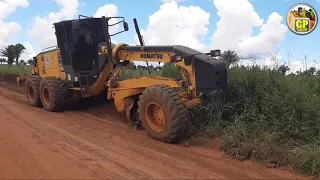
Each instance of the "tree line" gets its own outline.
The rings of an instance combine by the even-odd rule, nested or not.
[[[26,61],[24,60],[20,60],[21,54],[27,49],[21,44],[20,43],[13,45],[9,45],[0,50],[0,55],[4,58],[0,58],[0,63],[2,64],[6,63],[10,66],[12,66],[14,62],[15,64],[16,65],[23,65],[32,64],[32,60],[31,59]]]
[[[5,46],[5,48],[0,50],[0,55],[5,58],[0,58],[0,64],[2,64],[6,63],[10,66],[12,66],[14,62],[15,64],[16,65],[27,65],[27,64],[31,65],[32,63],[32,59],[26,61],[24,60],[20,60],[21,55],[26,49],[22,44],[18,43],[18,44]],[[226,62],[228,68],[232,65],[233,65],[237,64],[240,60],[240,58],[235,51],[227,50],[229,51],[224,51],[219,58],[221,60],[225,62]],[[128,67],[129,69],[143,71],[161,71],[162,67],[161,66],[157,66],[149,65],[150,66],[137,65],[133,62],[131,61]],[[304,70],[306,71],[298,71],[294,73],[289,74],[290,76],[305,75],[319,75],[320,77],[320,70],[318,70],[314,67],[309,67],[311,68]],[[276,66],[276,70],[280,72],[281,74],[286,75],[289,70],[290,72],[290,68],[286,65],[281,65],[277,67]]]
[[[238,63],[241,60],[235,51],[227,50],[229,51],[224,51],[221,55],[219,59],[226,62],[226,63],[229,69],[230,65],[234,65]],[[308,69],[303,70],[305,71],[296,71],[295,73],[291,73],[287,75],[289,76],[307,76],[316,75],[320,76],[320,72],[319,68],[318,71],[315,67],[311,67]],[[276,70],[280,73],[285,76],[290,70],[289,66],[285,65],[281,65],[275,68],[275,70]],[[308,55],[304,55],[305,57],[306,58],[307,56]],[[306,61],[306,59],[304,60]]]

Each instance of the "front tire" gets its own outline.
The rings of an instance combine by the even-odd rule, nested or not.
[[[41,107],[42,104],[41,101],[39,89],[40,87],[41,77],[36,75],[30,75],[26,80],[25,86],[25,90],[27,98],[28,103],[32,106],[37,107]]]
[[[40,97],[44,108],[48,111],[54,112],[61,111],[65,105],[67,96],[68,88],[66,83],[59,79],[51,77],[43,79],[42,80],[40,84]]]
[[[139,119],[141,120],[143,126],[151,137],[157,140],[166,142],[167,143],[174,143],[179,141],[184,138],[187,134],[188,127],[187,120],[187,109],[181,98],[175,90],[166,85],[156,85],[150,87],[143,91],[141,96],[139,97],[138,108]]]

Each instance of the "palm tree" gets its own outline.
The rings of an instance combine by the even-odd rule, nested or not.
[[[284,74],[285,76],[286,72],[290,70],[288,66],[284,65],[281,65],[278,69],[279,73],[280,71],[283,76]]]
[[[6,47],[0,51],[0,52],[3,57],[7,57],[7,61],[10,67],[13,63],[15,58],[16,58],[16,54],[15,47],[14,45],[10,45]]]
[[[240,59],[236,52],[235,51],[227,50],[229,51],[224,51],[221,55],[220,59],[225,62],[226,62],[226,63],[228,67],[229,68],[231,64],[237,63]]]
[[[18,66],[19,60],[19,59],[21,55],[24,51],[25,50],[27,49],[21,44],[19,43],[15,45],[14,44],[15,54],[15,62]]]

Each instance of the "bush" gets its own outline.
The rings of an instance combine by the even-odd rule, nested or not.
[[[214,110],[207,107],[207,106],[195,109],[191,109],[192,113],[197,115],[192,118],[191,123],[196,122],[192,127],[206,134],[215,135],[222,133],[221,137],[224,143],[224,151],[228,154],[232,155],[240,159],[246,159],[261,160],[279,165],[290,165],[295,157],[297,160],[294,165],[312,174],[320,175],[320,159],[318,146],[314,146],[314,138],[319,139],[320,133],[320,108],[319,104],[320,100],[320,78],[317,76],[283,76],[278,71],[252,66],[254,67],[235,67],[230,69],[229,76],[229,102],[222,107],[216,107]],[[292,152],[297,146],[300,153],[294,155],[292,159]]]
[[[315,140],[314,143],[309,143],[311,144],[300,146],[302,147],[298,147],[293,151],[295,152],[298,159],[297,165],[301,172],[313,175],[318,175],[319,177],[320,171],[320,144],[319,140]]]
[[[162,69],[162,75],[163,77],[172,78],[179,78],[179,68],[173,63],[165,63]]]

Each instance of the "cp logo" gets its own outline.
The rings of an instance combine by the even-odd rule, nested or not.
[[[308,18],[296,18],[295,21],[295,31],[301,33],[305,33],[309,32],[310,28],[310,19]]]
[[[290,30],[295,33],[301,35],[309,34],[310,33],[315,29],[318,22],[318,19],[317,14],[314,8],[307,4],[295,4],[289,11],[287,15],[287,24]]]

